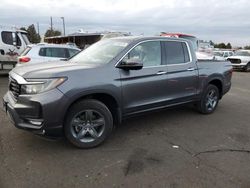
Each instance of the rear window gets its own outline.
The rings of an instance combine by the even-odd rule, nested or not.
[[[168,42],[163,42],[165,43],[165,47],[167,59],[167,64],[180,64],[185,63],[190,61],[190,58],[188,50],[186,43],[182,42],[170,41],[166,41]]]
[[[41,56],[50,57],[65,58],[68,58],[67,52],[68,53],[66,48],[54,48],[50,47],[48,48],[41,48],[39,52],[40,57]]]

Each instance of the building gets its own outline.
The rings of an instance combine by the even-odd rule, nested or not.
[[[44,38],[44,42],[50,43],[61,44],[67,44],[65,43],[76,45],[78,48],[83,49],[84,49],[90,45],[102,39],[107,38],[111,38],[121,36],[127,36],[131,35],[130,33],[118,32],[97,32],[93,33],[83,32],[75,32],[77,33],[70,34],[66,36],[62,36],[46,37]]]

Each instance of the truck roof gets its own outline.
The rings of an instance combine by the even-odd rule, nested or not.
[[[169,38],[162,36],[124,36],[122,37],[118,37],[110,39],[113,40],[123,40],[129,42],[137,41],[152,40],[161,40],[176,41],[189,41],[189,40],[182,38]]]
[[[26,33],[27,35],[27,32],[23,30],[17,29],[9,29],[1,28],[0,26],[0,32],[4,31],[9,32],[15,32]]]

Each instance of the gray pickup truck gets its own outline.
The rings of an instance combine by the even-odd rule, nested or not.
[[[9,90],[3,98],[3,107],[16,127],[46,136],[65,136],[74,145],[81,148],[89,148],[101,144],[110,134],[116,124],[120,123],[128,117],[146,112],[188,103],[193,103],[202,114],[210,114],[214,111],[223,95],[228,92],[231,86],[232,68],[230,62],[197,61],[191,42],[184,39],[175,39],[163,37],[121,37],[98,42],[67,61],[58,63],[49,63],[17,67],[9,73]]]

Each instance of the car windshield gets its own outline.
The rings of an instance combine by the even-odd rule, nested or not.
[[[220,56],[223,57],[223,52],[214,52],[215,57],[216,56]]]
[[[108,39],[107,40],[103,40],[96,43],[86,49],[75,56],[68,61],[73,62],[74,62],[82,64],[106,64],[108,63],[122,51],[128,44],[129,43],[120,40]]]
[[[250,56],[250,53],[247,51],[238,51],[234,54],[237,56]]]

